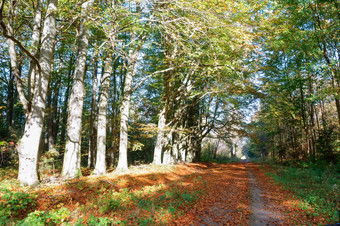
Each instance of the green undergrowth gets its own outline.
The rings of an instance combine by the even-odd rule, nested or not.
[[[328,165],[319,165],[302,163],[302,164],[290,166],[284,165],[271,165],[275,169],[268,173],[275,181],[282,185],[301,201],[298,205],[299,208],[307,212],[307,214],[314,218],[319,218],[323,221],[331,223],[337,222],[339,218],[338,213],[340,209],[340,180],[338,166],[332,164]]]
[[[144,186],[137,190],[133,190],[126,188],[122,188],[117,191],[116,187],[109,183],[95,184],[90,184],[90,186],[83,181],[78,181],[73,185],[81,192],[87,192],[86,200],[81,204],[77,203],[75,207],[68,206],[68,201],[64,200],[56,200],[53,193],[46,193],[47,197],[46,202],[54,203],[53,207],[47,203],[45,203],[53,209],[47,207],[45,211],[40,211],[36,209],[39,197],[33,193],[14,191],[4,188],[0,188],[0,225],[95,225],[128,225],[132,223],[134,225],[165,225],[171,222],[182,214],[182,211],[191,207],[203,192],[203,188],[195,185],[203,183],[201,176],[194,174],[183,176],[192,180],[194,189],[187,189],[181,180],[175,181],[168,184],[157,184],[149,186]]]
[[[11,187],[15,186],[19,186],[19,182],[17,180],[17,167],[16,165],[14,166],[1,166],[0,169],[0,189],[11,189]]]
[[[99,212],[101,216],[107,214],[112,215],[116,215],[116,219],[118,219],[119,224],[124,224],[125,220],[133,221],[140,225],[161,225],[169,223],[169,222],[182,214],[181,210],[184,206],[189,207],[199,198],[202,193],[202,190],[194,191],[189,191],[183,190],[181,186],[174,184],[170,187],[159,184],[145,187],[141,190],[135,191],[130,191],[127,189],[122,189],[118,192],[113,192],[104,188],[98,191],[100,195],[89,205],[84,205],[80,207],[81,212],[85,213],[89,211]],[[120,219],[122,211],[130,213],[125,219]]]

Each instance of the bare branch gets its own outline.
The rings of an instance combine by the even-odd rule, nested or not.
[[[144,78],[134,87],[133,88],[131,92],[133,92],[141,85],[151,77],[157,74],[158,74],[170,71],[175,69],[177,67],[173,67],[163,70],[157,71],[149,75]]]

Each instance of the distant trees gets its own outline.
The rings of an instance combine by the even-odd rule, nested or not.
[[[254,118],[254,123],[250,131],[252,137],[248,146],[252,152],[257,151],[266,154],[271,154],[273,158],[284,159],[301,159],[314,162],[318,160],[335,161],[339,150],[339,75],[340,60],[339,55],[339,33],[340,23],[335,2],[317,2],[310,1],[293,3],[282,1],[277,3],[272,9],[277,16],[267,18],[267,22],[259,30],[259,37],[258,41],[261,45],[262,56],[256,55],[259,68],[261,72],[262,90],[266,97],[261,100],[261,109]]]

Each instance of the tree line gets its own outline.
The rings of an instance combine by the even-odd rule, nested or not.
[[[166,164],[181,161],[200,161],[202,140],[213,130],[222,131],[241,120],[239,109],[241,103],[240,94],[247,96],[246,89],[253,86],[249,83],[250,73],[245,65],[246,54],[252,50],[252,35],[249,31],[249,21],[246,16],[249,10],[246,4],[216,1],[185,1],[181,0],[161,1],[124,0],[102,1],[90,0],[86,1],[44,0],[31,1],[3,0],[1,4],[0,17],[2,37],[1,51],[2,89],[1,113],[7,117],[1,119],[1,139],[16,141],[19,158],[18,180],[23,184],[33,185],[39,182],[38,168],[41,157],[54,150],[63,156],[62,177],[69,179],[81,176],[81,164],[93,168],[93,174],[104,174],[107,168],[115,165],[117,170],[127,170],[129,161],[140,160],[157,164]]]
[[[336,1],[277,1],[268,12],[274,15],[266,19],[267,23],[275,26],[268,27],[264,25],[256,30],[259,34],[257,42],[261,43],[261,49],[253,61],[253,67],[258,70],[261,83],[261,89],[265,96],[261,101],[261,106],[249,128],[251,138],[245,148],[254,156],[268,156],[281,161],[286,159],[293,160],[300,160],[308,162],[330,162],[337,163],[339,159],[340,143],[339,131],[340,119],[340,106],[339,102],[340,94],[340,44],[339,40],[340,16],[339,12],[340,4]]]
[[[93,174],[104,174],[109,166],[120,170],[127,170],[129,164],[136,162],[163,164],[200,161],[203,147],[212,147],[202,144],[213,137],[230,145],[233,154],[235,136],[247,137],[242,151],[250,157],[269,156],[275,159],[290,159],[311,161],[335,159],[339,151],[339,125],[340,119],[339,86],[339,4],[335,1],[272,1],[168,0],[100,0],[75,1],[57,0],[2,0],[0,8],[0,52],[0,115],[0,138],[10,147],[15,141],[19,159],[18,179],[22,184],[33,185],[39,182],[39,165],[46,156],[53,156],[62,162],[62,178],[71,179],[81,175],[81,165],[93,169]],[[249,122],[250,106],[258,109]]]

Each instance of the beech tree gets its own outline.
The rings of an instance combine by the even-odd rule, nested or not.
[[[11,66],[16,82],[20,100],[22,102],[26,118],[24,134],[20,141],[18,149],[19,157],[19,167],[18,180],[25,185],[33,185],[38,183],[38,153],[44,118],[44,112],[46,104],[46,96],[48,89],[48,84],[50,76],[56,33],[56,17],[58,4],[58,0],[50,0],[47,6],[47,10],[42,33],[39,60],[27,50],[22,45],[14,36],[13,21],[15,14],[15,1],[11,1],[8,10],[8,19],[7,28],[5,27],[2,14],[4,7],[4,1],[2,1],[1,9],[1,23],[4,35],[7,39],[7,43],[9,48],[9,53],[11,60]],[[24,91],[22,86],[22,82],[17,65],[17,57],[15,48],[15,44],[19,45],[20,49],[24,51],[38,66],[38,70],[35,70],[33,65],[32,74],[28,75],[35,78],[33,91],[31,95],[33,95],[30,102],[26,99]],[[37,44],[38,35],[37,34],[40,21],[41,13],[40,1],[38,1],[35,16],[35,26],[33,32],[33,45]],[[37,49],[35,45],[33,49]]]
[[[98,123],[97,134],[97,152],[96,163],[94,171],[94,174],[106,174],[106,138],[107,112],[107,108],[109,89],[111,75],[112,69],[112,55],[110,52],[105,56],[106,58],[104,65],[104,69],[103,74],[101,79],[99,96],[98,107],[98,120],[97,125]]]
[[[339,103],[338,93],[339,43],[339,39],[336,35],[340,24],[337,12],[337,2],[315,2],[311,1],[290,3],[283,1],[277,2],[271,10],[281,17],[265,18],[266,22],[258,27],[258,41],[264,54],[260,55],[255,55],[258,61],[254,61],[263,74],[262,81],[262,91],[266,94],[266,98],[262,99],[261,109],[255,117],[250,130],[251,139],[248,144],[249,152],[265,156],[270,153],[272,158],[281,160],[288,159],[302,159],[314,162],[318,160],[332,161],[336,153],[339,127],[338,107]]]
[[[249,136],[244,150],[254,156],[271,157],[279,160],[292,159],[301,159],[314,162],[319,160],[332,161],[338,152],[339,117],[339,26],[338,3],[317,1],[292,2],[288,1],[262,1],[174,0],[164,1],[154,0],[98,1],[90,0],[79,2],[59,0],[41,1],[3,1],[0,10],[1,43],[0,48],[0,115],[0,141],[17,143],[19,155],[19,180],[24,184],[33,185],[39,182],[38,165],[40,156],[45,158],[52,150],[56,155],[55,161],[63,161],[62,178],[69,179],[80,176],[82,164],[87,157],[87,168],[94,168],[93,174],[105,174],[108,167],[126,171],[129,165],[142,163],[173,164],[183,161],[200,161],[206,148],[213,157],[218,157],[216,150],[205,144],[210,138],[225,142],[231,156],[234,156],[239,137]],[[258,110],[251,123],[245,124],[251,117],[246,115],[252,105],[258,106]]]
[[[63,165],[62,176],[66,178],[72,178],[77,177],[81,175],[80,166],[81,156],[81,138],[82,118],[82,114],[85,92],[84,83],[84,79],[86,64],[88,45],[89,34],[88,21],[88,15],[91,10],[94,0],[90,0],[82,3],[82,9],[81,16],[82,18],[79,32],[78,45],[77,57],[72,87],[69,99],[67,129],[67,135]]]

